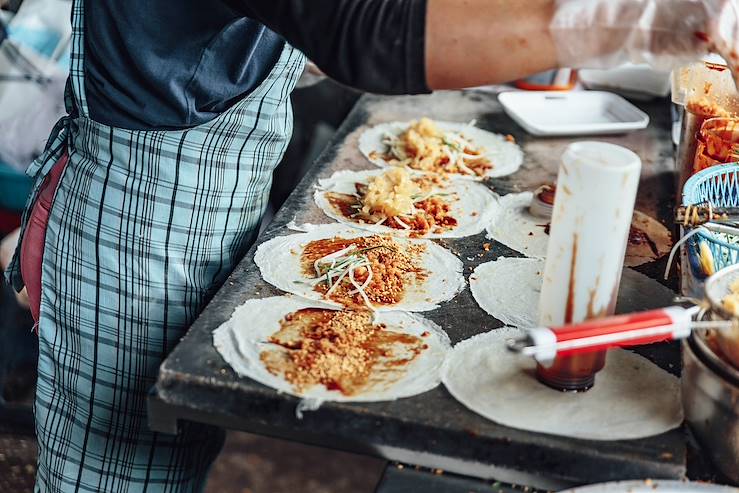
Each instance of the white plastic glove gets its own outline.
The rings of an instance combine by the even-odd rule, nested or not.
[[[739,0],[557,0],[551,30],[557,48],[560,66],[579,68],[608,68],[628,62],[637,63],[647,63],[658,69],[670,69],[701,58],[710,52],[719,54],[729,63],[736,76],[735,68],[739,63]]]

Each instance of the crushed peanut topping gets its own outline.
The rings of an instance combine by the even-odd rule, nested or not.
[[[259,357],[272,375],[282,375],[299,393],[321,384],[329,390],[337,390],[350,397],[377,386],[391,383],[402,376],[402,370],[429,346],[416,336],[392,331],[381,325],[374,324],[370,312],[335,311],[318,309],[305,309],[287,315],[280,324],[280,329],[270,337],[269,342],[282,347],[278,349],[263,351]]]

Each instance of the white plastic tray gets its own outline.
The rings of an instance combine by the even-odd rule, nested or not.
[[[500,93],[499,99],[507,114],[531,134],[539,136],[564,136],[620,134],[646,128],[649,123],[649,116],[623,98],[613,93],[594,91],[556,92],[514,92]]]

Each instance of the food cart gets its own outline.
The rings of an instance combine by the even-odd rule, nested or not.
[[[524,431],[501,426],[474,413],[455,400],[443,386],[414,397],[379,403],[325,402],[316,410],[300,410],[298,399],[237,375],[214,348],[212,333],[246,300],[279,295],[279,291],[263,281],[254,263],[255,244],[161,367],[159,378],[149,397],[149,422],[154,430],[174,434],[181,419],[376,456],[402,465],[390,465],[379,491],[397,491],[394,485],[409,481],[444,486],[438,491],[477,491],[498,481],[545,489],[560,489],[571,486],[627,479],[722,479],[701,456],[685,427],[651,437],[633,440],[592,441]],[[513,176],[490,180],[485,184],[499,194],[535,189],[555,179],[562,152],[573,138],[541,138],[528,135],[505,114],[495,95],[474,90],[407,97],[363,96],[312,169],[256,243],[287,233],[289,224],[330,222],[313,203],[312,195],[316,181],[342,169],[360,170],[372,167],[359,152],[357,142],[361,131],[381,122],[409,120],[424,115],[440,120],[467,122],[476,119],[478,127],[514,137],[525,153],[524,166]],[[638,104],[652,119],[647,129],[630,134],[599,138],[631,149],[641,156],[643,169],[636,207],[670,225],[675,204],[673,124],[669,106],[662,100]],[[476,304],[467,288],[458,297],[426,315],[448,333],[453,344],[503,325]],[[678,288],[676,275],[661,284],[645,283],[626,268],[618,300],[618,312],[626,313],[671,305]],[[482,262],[520,255],[480,234],[472,237],[439,241],[463,261],[465,278]],[[642,347],[635,350],[672,374],[679,375],[681,368],[680,347],[676,342]],[[666,263],[666,259],[636,268],[653,279],[661,279]]]

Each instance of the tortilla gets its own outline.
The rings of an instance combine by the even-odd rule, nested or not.
[[[338,308],[345,306],[334,299],[327,299],[310,284],[311,279],[316,277],[314,272],[310,276],[305,273],[301,258],[305,249],[311,242],[339,238],[349,240],[361,238],[373,238],[379,236],[338,224],[318,226],[305,233],[277,237],[262,244],[258,248],[254,259],[265,281],[284,291],[298,295],[306,299],[323,302],[330,306]],[[373,309],[381,311],[399,310],[415,312],[428,311],[438,308],[438,303],[450,300],[465,288],[462,262],[452,253],[435,243],[428,240],[409,239],[380,235],[378,238],[390,240],[402,252],[423,249],[418,262],[420,267],[424,272],[415,278],[407,280],[403,297],[397,303],[375,304]],[[347,302],[347,306],[363,309],[363,305],[352,305]]]
[[[522,328],[531,328],[539,326],[539,304],[545,261],[541,259],[499,257],[496,261],[484,263],[478,266],[470,277],[470,286],[473,297],[483,310],[506,325]],[[653,279],[631,269],[624,269],[619,297],[619,301],[627,302],[635,311],[652,309],[656,302],[666,307],[673,297],[672,292]],[[640,293],[650,293],[646,298]]]
[[[549,219],[534,216],[529,211],[529,207],[533,198],[533,192],[524,192],[522,193],[505,195],[498,200],[499,208],[493,213],[493,218],[487,227],[488,238],[493,239],[513,250],[531,258],[546,258],[549,237],[548,232]]]
[[[398,312],[377,313],[371,314],[374,323],[387,326],[384,330],[422,340],[426,347],[404,364],[398,364],[398,359],[404,357],[402,344],[392,346],[392,354],[381,357],[372,369],[370,382],[354,395],[347,395],[339,390],[329,390],[325,385],[319,384],[300,390],[287,380],[282,372],[268,369],[261,355],[287,354],[289,349],[267,342],[281,327],[281,323],[288,314],[293,314],[302,310],[322,310],[321,305],[291,297],[283,296],[248,301],[236,309],[230,319],[213,332],[214,344],[217,350],[238,375],[249,378],[282,392],[301,397],[321,401],[376,401],[393,400],[419,394],[435,388],[440,382],[439,370],[450,347],[449,338],[436,324],[416,315]],[[332,313],[341,313],[333,310],[326,310]]]
[[[499,206],[493,214],[493,218],[487,227],[488,237],[530,258],[546,258],[550,223],[549,219],[533,216],[528,210],[533,197],[532,192],[505,195],[498,200]],[[655,261],[669,253],[672,247],[671,235],[668,229],[657,220],[639,211],[635,211],[624,265],[628,267],[635,267]]]
[[[365,184],[371,179],[383,174],[385,170],[369,170],[360,172],[340,171],[327,179],[319,181],[318,189],[314,196],[316,204],[330,217],[341,223],[368,231],[406,237],[443,238],[458,238],[472,236],[481,233],[492,218],[497,204],[497,195],[481,184],[470,181],[454,180],[439,186],[438,190],[448,195],[443,198],[451,207],[449,215],[456,220],[456,225],[438,232],[432,230],[420,236],[412,230],[399,229],[382,224],[371,224],[347,217],[329,198],[334,194],[356,194],[356,183]]]
[[[442,371],[442,381],[451,394],[467,408],[501,425],[528,431],[589,440],[628,440],[653,436],[679,427],[683,420],[679,379],[637,354],[622,350],[610,350],[606,366],[596,377],[596,384],[590,391],[583,393],[566,393],[554,390],[538,382],[534,376],[536,364],[533,359],[508,352],[505,341],[522,336],[522,331],[512,328],[503,328],[477,336],[457,344],[445,361]]]
[[[492,162],[493,166],[483,177],[455,174],[454,177],[471,180],[508,176],[518,171],[523,162],[523,152],[517,144],[508,140],[504,136],[486,131],[464,123],[444,122],[436,121],[437,128],[444,131],[460,132],[477,146],[484,149],[484,155]],[[363,132],[359,139],[359,149],[361,153],[377,166],[386,167],[391,165],[381,156],[387,152],[387,147],[383,142],[383,138],[386,134],[401,135],[413,122],[392,122],[377,125]]]
[[[474,298],[482,309],[505,325],[524,328],[536,327],[538,322],[538,305],[543,280],[544,262],[537,259],[501,257],[495,261],[484,263],[478,266],[470,277],[470,288]]]

